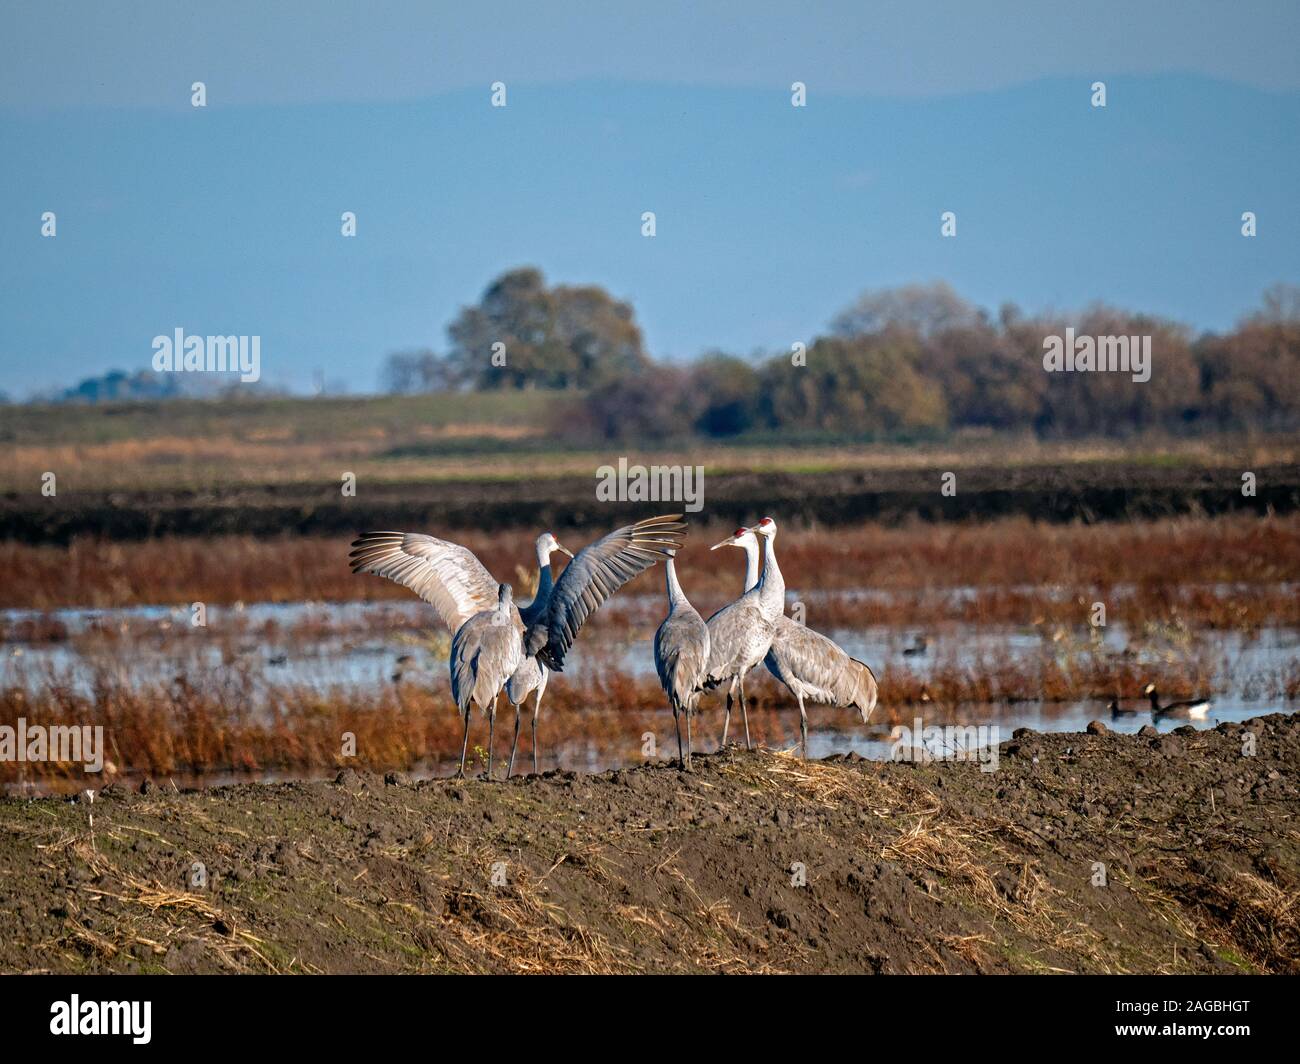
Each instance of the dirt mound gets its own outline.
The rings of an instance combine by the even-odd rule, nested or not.
[[[10,971],[419,971],[564,972],[623,971],[1110,972],[1300,971],[1298,918],[1300,718],[1277,715],[1211,730],[1140,736],[1019,733],[1001,748],[997,771],[981,772],[978,763],[886,764],[844,759],[806,764],[782,754],[737,752],[699,758],[691,775],[664,763],[594,776],[555,773],[503,783],[423,781],[344,770],[335,782],[237,786],[185,793],[147,784],[142,794],[109,787],[93,801],[4,799],[0,807],[0,968]]]

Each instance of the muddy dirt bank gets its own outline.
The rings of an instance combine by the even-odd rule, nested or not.
[[[752,521],[756,511],[773,511],[789,522],[837,525],[864,522],[987,520],[1019,514],[1046,521],[1146,519],[1188,514],[1292,512],[1300,507],[1300,466],[1286,465],[1256,469],[1256,495],[1242,496],[1240,469],[1079,463],[1064,465],[958,469],[955,496],[940,493],[945,470],[865,470],[850,472],[709,474],[705,480],[704,511],[710,519],[731,525]],[[35,543],[63,543],[80,534],[130,540],[166,535],[279,534],[349,534],[365,528],[437,527],[478,529],[607,527],[621,518],[636,519],[658,504],[597,502],[594,476],[407,483],[361,482],[356,497],[342,498],[337,483],[224,488],[208,491],[62,492],[55,498],[9,492],[0,496],[0,538]]]
[[[1020,733],[1001,747],[997,771],[981,772],[977,763],[886,764],[840,759],[806,765],[783,754],[740,752],[698,758],[692,775],[663,763],[593,776],[555,773],[503,783],[406,780],[344,769],[336,782],[244,785],[178,794],[165,784],[134,791],[109,787],[93,801],[0,800],[0,968],[6,971],[743,972],[1300,972],[1300,790],[1300,716],[1274,715],[1209,731],[1147,736]]]

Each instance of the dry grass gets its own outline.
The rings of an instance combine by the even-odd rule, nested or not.
[[[88,694],[56,679],[32,691],[20,686],[0,687],[0,724],[103,726],[108,776],[196,781],[219,776],[258,778],[320,772],[348,764],[379,770],[448,772],[459,753],[462,728],[441,669],[432,682],[321,690],[301,685],[268,685],[245,663],[236,661],[217,669],[193,670],[168,682],[141,682],[112,665],[99,666]],[[1083,699],[1097,699],[1099,715],[1114,691],[1135,699],[1143,683],[1153,679],[1170,698],[1212,690],[1219,676],[1192,660],[1145,668],[1101,658],[1062,662],[1053,658],[1035,663],[993,662],[935,668],[925,676],[894,665],[879,671],[883,701],[870,722],[876,732],[911,720],[922,705],[928,720],[959,720],[961,704],[1043,701],[1045,715]],[[648,731],[668,740],[674,727],[656,678],[596,667],[579,677],[564,676],[549,684],[538,729],[544,768],[591,753],[604,764],[636,764],[641,760],[642,735]],[[776,748],[796,742],[798,717],[787,691],[760,669],[748,684],[750,725],[755,741]],[[86,785],[80,764],[6,761],[0,764],[0,783],[70,791]],[[717,740],[723,699],[709,697],[696,720],[696,741],[706,746]],[[861,731],[857,715],[823,706],[809,709],[818,728]],[[495,754],[499,770],[509,749],[514,714],[504,702],[498,709]],[[484,764],[487,724],[477,712],[472,724],[471,749],[477,765]],[[521,728],[520,765],[528,765],[529,723]],[[355,736],[356,757],[344,757],[344,735]]]
[[[884,625],[914,631],[956,619],[975,624],[1013,623],[1040,638],[1041,652],[1011,660],[983,651],[968,659],[901,658],[877,666],[883,701],[872,723],[884,726],[910,719],[917,704],[940,718],[965,703],[1066,702],[1136,697],[1144,682],[1155,681],[1168,699],[1222,690],[1226,668],[1203,631],[1300,625],[1300,518],[1296,516],[1187,519],[1128,524],[1046,526],[1019,519],[984,525],[799,531],[782,537],[782,565],[793,593],[826,592],[808,606],[813,627]],[[309,615],[286,626],[232,620],[223,629],[195,629],[172,619],[111,617],[74,636],[63,619],[47,613],[8,621],[0,636],[10,642],[64,642],[88,659],[105,661],[87,695],[58,674],[0,688],[0,723],[103,724],[118,772],[136,775],[273,774],[323,770],[341,763],[342,735],[355,734],[359,763],[378,770],[442,766],[459,750],[460,723],[450,706],[441,661],[432,676],[367,690],[326,691],[270,684],[240,655],[240,644],[295,647],[326,636],[373,639],[375,629],[422,639],[419,615],[393,612],[343,624]],[[0,604],[45,609],[71,604],[115,607],[154,603],[327,600],[414,601],[409,592],[388,582],[347,573],[345,540],[224,538],[115,544],[81,540],[66,548],[0,544]],[[548,690],[540,734],[544,752],[571,744],[596,749],[607,763],[638,760],[641,732],[672,733],[654,677],[628,675],[612,659],[555,681]],[[703,613],[734,597],[740,578],[740,552],[727,552],[726,565],[703,547],[723,534],[707,527],[692,531],[692,547],[682,557],[683,581]],[[646,640],[663,613],[658,579],[652,571],[594,617],[583,649],[612,632]],[[218,671],[180,664],[174,681],[141,683],[116,666],[147,640],[219,650],[224,663]],[[757,739],[774,746],[791,740],[796,725],[787,694],[759,670],[751,684],[751,722]],[[530,533],[460,536],[495,573],[516,573],[532,553]],[[1106,601],[1111,623],[1123,622],[1143,646],[1169,650],[1139,657],[1110,652],[1090,641],[1086,620],[1092,601]],[[1268,676],[1231,677],[1235,687],[1287,698],[1300,697],[1300,661]],[[69,766],[0,764],[0,781],[78,785]],[[816,710],[831,727],[855,727],[850,714]],[[717,726],[716,699],[709,699],[701,729]],[[503,754],[511,725],[503,706],[498,751]],[[865,601],[853,593],[862,587],[886,593]],[[971,589],[954,603],[950,588]],[[425,654],[436,662],[446,642]]]
[[[1021,848],[1035,849],[1042,844],[1008,820],[970,819],[945,806],[937,795],[919,783],[883,774],[876,765],[851,773],[834,764],[800,761],[786,754],[764,759],[762,773],[747,771],[746,778],[768,791],[832,806],[844,804],[868,811],[893,834],[883,846],[872,841],[878,833],[870,830],[862,835],[863,846],[875,847],[880,857],[903,865],[930,895],[942,890],[960,898],[995,922],[1004,919],[1022,935],[1062,955],[1085,956],[1096,971],[1120,971],[1118,961],[1108,956],[1101,938],[1093,929],[1066,918],[1064,898],[1034,860],[1013,851],[1012,842]],[[991,942],[982,935],[970,935],[944,944],[978,968],[989,963],[978,947]],[[1016,885],[1010,892],[994,876],[1011,871]],[[1043,971],[1067,971],[1042,960],[1031,962]],[[948,970],[936,954],[936,971]]]
[[[265,940],[237,926],[234,918],[201,894],[173,889],[156,882],[147,882],[120,871],[104,854],[83,839],[72,842],[72,849],[95,880],[83,888],[90,899],[111,899],[119,904],[108,921],[101,920],[101,931],[91,928],[88,921],[79,921],[75,912],[69,913],[61,937],[44,945],[52,951],[71,947],[84,955],[96,955],[108,960],[135,947],[141,947],[163,971],[169,947],[176,941],[201,942],[212,957],[231,973],[257,972],[278,974],[283,971],[264,953]]]
[[[845,594],[808,602],[809,622],[822,628],[841,623],[927,623],[937,620],[1084,623],[1094,600],[1122,610],[1136,622],[1196,621],[1214,627],[1251,628],[1272,618],[1295,619],[1297,608],[1293,585],[1300,580],[1300,514],[1266,517],[1238,516],[1127,523],[1048,525],[1017,518],[975,525],[916,524],[900,528],[868,524],[853,528],[792,530],[780,539],[781,564],[793,598],[823,591]],[[0,588],[0,608],[50,609],[65,606],[122,607],[135,605],[251,602],[409,600],[410,592],[380,578],[353,576],[347,568],[348,538],[270,538],[224,536],[207,539],[160,539],[128,544],[79,539],[66,547],[0,542],[0,564],[9,577]],[[679,564],[684,585],[704,611],[734,598],[744,570],[739,551],[712,553],[705,549],[731,529],[695,524]],[[514,576],[519,567],[532,568],[534,533],[449,531],[428,527],[470,547],[493,573]],[[891,593],[891,601],[855,600],[851,593],[865,590]],[[951,599],[951,589],[972,589],[977,593],[968,603]],[[581,545],[591,534],[572,533],[570,547]],[[657,584],[642,579],[635,588],[658,592]]]
[[[516,478],[526,454],[545,456],[531,464],[548,476],[587,475],[608,459],[607,449],[537,451],[547,438],[555,406],[567,397],[551,393],[486,393],[320,401],[278,400],[231,403],[110,404],[90,410],[74,406],[17,408],[5,465],[0,470],[0,489],[27,491],[46,469],[58,471],[60,486],[75,490],[166,490],[315,482],[325,469],[332,480],[341,461],[368,482]],[[747,471],[948,468],[1134,461],[1135,443],[1121,440],[1043,441],[1030,435],[1000,437],[960,434],[948,441],[930,443],[827,444],[794,448],[766,444],[741,446],[704,439],[660,445],[657,460],[672,464],[704,464],[710,474]],[[1180,438],[1150,436],[1136,445],[1139,459],[1246,469],[1296,460],[1296,442],[1287,436]],[[475,440],[477,447],[429,453],[428,441]],[[519,441],[534,449],[521,452]]]

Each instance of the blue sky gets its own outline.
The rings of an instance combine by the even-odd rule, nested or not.
[[[315,369],[356,391],[372,390],[388,351],[444,344],[446,322],[504,268],[533,263],[555,281],[597,283],[633,302],[654,355],[685,358],[712,347],[743,353],[808,339],[861,290],[941,277],[978,304],[1071,309],[1098,299],[1179,318],[1201,328],[1227,328],[1274,281],[1300,282],[1300,58],[1300,4],[1067,5],[1054,14],[1026,4],[821,5],[809,16],[788,5],[504,5],[478,12],[418,5],[287,5],[174,11],[167,5],[8,7],[0,23],[0,388],[17,398],[110,369],[146,367],[153,335],[170,332],[260,334],[264,379],[305,391]],[[209,107],[189,107],[191,81],[207,82]],[[939,237],[941,211],[957,212],[958,237]],[[508,107],[489,107],[490,83],[507,82]],[[357,212],[359,236],[339,236],[341,211]],[[1108,107],[1088,106],[1092,81],[1107,82]],[[1240,236],[1242,210],[1259,214],[1259,236]],[[791,108],[789,84],[807,82],[808,107]],[[58,237],[40,237],[40,214],[58,213]],[[658,236],[639,235],[644,210],[657,212]]]

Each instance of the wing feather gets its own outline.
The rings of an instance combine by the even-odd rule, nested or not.
[[[657,630],[654,643],[656,668],[662,687],[668,695],[673,706],[694,708],[700,690],[699,685],[707,667],[709,652],[709,631],[699,614],[693,608],[687,607],[671,613]]]
[[[440,618],[453,634],[474,615],[496,608],[499,585],[474,554],[465,547],[424,534],[389,531],[367,532],[353,542],[349,557],[353,573],[370,573],[390,579],[408,588],[434,607]]]
[[[588,617],[625,584],[656,562],[681,549],[680,535],[686,528],[679,515],[666,515],[646,519],[616,530],[582,549],[565,569],[552,591],[544,616],[530,626],[527,635],[526,649],[554,671],[562,671],[564,658]]]
[[[790,688],[802,690],[805,698],[844,707],[858,706],[865,722],[875,707],[878,697],[877,681],[869,667],[851,656],[829,638],[786,617],[782,617],[765,659],[767,669]]]

